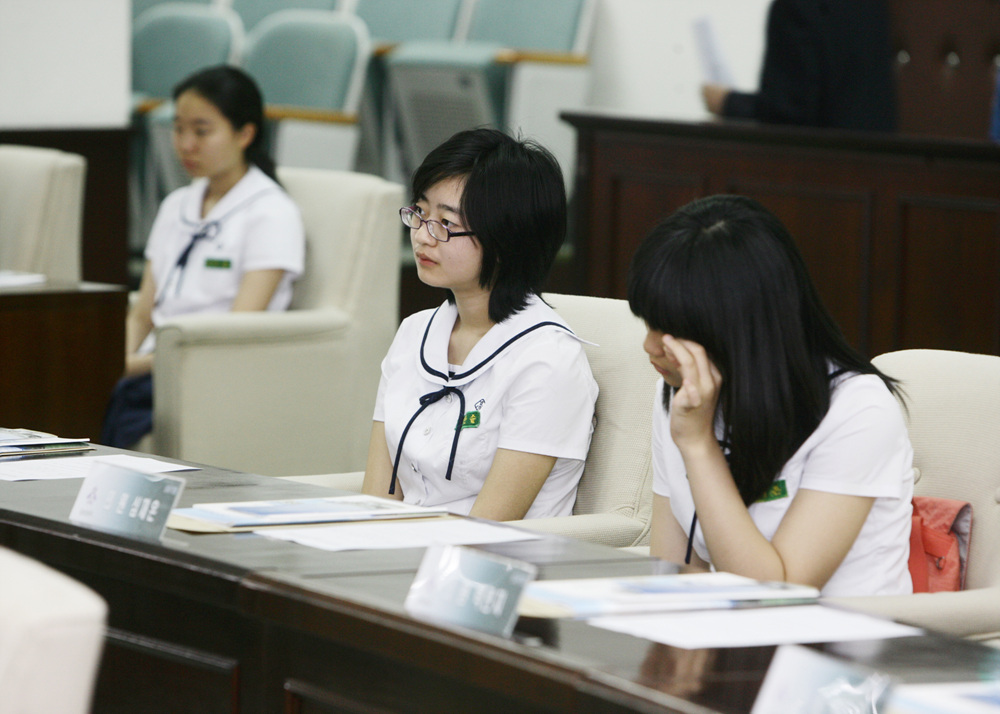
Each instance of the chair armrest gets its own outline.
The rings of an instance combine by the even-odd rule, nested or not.
[[[648,538],[648,525],[637,519],[612,513],[584,514],[560,517],[526,519],[508,522],[507,524],[538,532],[567,536],[590,542],[617,547],[640,545]]]
[[[282,477],[288,480],[329,487],[335,489],[360,493],[362,489],[364,477],[364,471],[358,471],[356,472],[351,472],[332,474],[325,474],[290,476]]]
[[[348,471],[364,467],[384,347],[365,336],[365,326],[334,307],[286,312],[253,312],[187,316],[167,322],[158,329],[154,373],[154,452],[165,456],[271,476]]]
[[[222,345],[271,339],[280,340],[345,336],[352,322],[347,314],[335,308],[281,312],[263,311],[188,315],[171,319],[158,328],[157,344],[158,348],[166,341],[176,345]]]
[[[530,62],[542,64],[585,65],[589,64],[589,56],[584,54],[535,51],[527,51],[512,49],[501,49],[495,56],[495,62],[502,64],[516,64],[522,62]]]
[[[330,110],[324,110],[305,107],[286,105],[268,105],[265,109],[265,118],[272,120],[278,120],[291,119],[314,122],[351,125],[357,123],[358,118],[357,114]]]
[[[824,603],[894,619],[900,622],[956,636],[977,639],[1000,638],[1000,586],[955,592],[921,593],[911,595],[825,598]]]

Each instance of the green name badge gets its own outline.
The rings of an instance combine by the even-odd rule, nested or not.
[[[479,411],[471,411],[465,413],[462,424],[462,428],[476,428],[480,426],[481,420],[481,415]]]
[[[205,268],[224,269],[230,269],[232,266],[231,261],[227,259],[214,259],[210,258],[205,261]]]
[[[72,508],[69,519],[74,523],[99,530],[146,541],[160,542],[170,512],[177,503],[185,483],[183,479],[173,476],[145,473],[97,460],[85,478]]]
[[[425,553],[403,606],[413,617],[441,624],[464,627],[505,637],[511,636],[518,617],[517,606],[522,590],[538,573],[535,565],[467,547],[454,545],[430,546]]]
[[[759,502],[765,502],[777,500],[788,497],[787,485],[784,479],[780,479],[772,484],[767,491],[759,500]]]

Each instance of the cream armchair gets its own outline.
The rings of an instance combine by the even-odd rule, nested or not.
[[[532,530],[575,537],[587,541],[619,547],[639,546],[648,543],[652,504],[651,421],[657,376],[641,347],[646,332],[642,321],[632,314],[625,300],[554,294],[543,296],[568,323],[581,338],[598,344],[585,346],[592,371],[600,389],[596,407],[596,424],[584,472],[579,487],[573,516],[519,520],[510,523]],[[361,490],[363,472],[290,477],[294,480],[345,490]]]
[[[0,269],[41,273],[51,279],[75,282],[81,278],[81,228],[86,167],[86,160],[82,156],[53,149],[24,146],[0,145]]]
[[[930,593],[896,596],[831,599],[838,604],[963,637],[986,640],[1000,637],[1000,414],[1000,357],[939,350],[907,350],[880,355],[873,362],[885,373],[900,380],[904,391],[905,409],[917,473],[915,494],[962,500],[972,503],[973,521],[965,590],[960,592]]]
[[[571,536],[584,540],[619,547],[635,546],[648,543],[652,503],[651,423],[657,376],[642,348],[646,332],[643,322],[632,314],[626,300],[554,294],[547,294],[543,297],[567,322],[578,336],[597,345],[584,345],[592,371],[600,390],[596,406],[596,425],[572,516],[516,521],[512,523],[534,530]]]
[[[307,237],[306,272],[296,284],[292,310],[282,313],[264,312],[199,315],[172,320],[158,328],[154,386],[154,432],[139,448],[161,455],[268,475],[282,475],[363,469],[381,363],[398,323],[399,255],[402,231],[397,212],[404,201],[403,187],[371,175],[342,171],[285,167],[279,170],[280,180],[302,211]]]
[[[104,640],[107,605],[96,593],[67,576],[37,561],[5,548],[0,548],[0,679],[0,714],[85,714],[89,712]]]

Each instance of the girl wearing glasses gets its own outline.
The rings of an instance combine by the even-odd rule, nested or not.
[[[288,309],[292,293],[292,282],[304,269],[304,232],[298,208],[277,183],[273,162],[263,149],[263,101],[258,87],[246,73],[228,65],[203,70],[183,80],[174,90],[173,146],[181,163],[195,181],[165,197],[156,216],[145,251],[146,261],[137,299],[130,308],[126,326],[126,376],[116,387],[105,421],[101,443],[128,448],[151,429],[154,327],[173,317],[187,314]]]
[[[408,228],[420,280],[449,291],[442,306],[413,315],[403,321],[383,362],[363,492],[497,520],[570,515],[590,441],[597,388],[580,342],[561,318],[538,297],[566,231],[566,196],[558,163],[544,148],[488,128],[459,133],[430,153],[412,177],[413,204],[399,211]]]
[[[654,229],[634,254],[628,284],[629,305],[648,325],[644,349],[661,377],[653,413],[654,498],[651,552],[659,557],[773,581],[786,581],[816,586],[825,596],[899,594],[912,590],[907,563],[913,486],[912,452],[893,381],[850,347],[824,308],[791,237],[777,218],[749,198],[719,195],[689,203]]]

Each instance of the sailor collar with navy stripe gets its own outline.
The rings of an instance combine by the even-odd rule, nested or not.
[[[432,313],[424,330],[417,353],[418,373],[427,380],[442,387],[420,397],[419,406],[402,430],[393,460],[393,466],[388,493],[394,495],[404,442],[414,422],[425,409],[444,398],[455,395],[459,404],[445,478],[451,480],[465,413],[465,395],[459,387],[469,383],[489,370],[506,348],[528,334],[544,329],[555,329],[579,339],[559,316],[536,296],[530,296],[526,307],[506,320],[493,326],[476,344],[458,373],[450,373],[447,356],[451,333],[458,315],[456,306],[446,302]]]
[[[422,336],[417,356],[417,367],[421,376],[431,382],[444,385],[459,386],[469,383],[489,369],[500,354],[511,344],[528,334],[540,329],[555,329],[563,331],[579,340],[564,320],[538,297],[533,295],[529,297],[527,306],[504,321],[493,326],[475,345],[457,373],[449,373],[448,350],[451,333],[457,318],[457,307],[447,301],[436,309],[429,319]]]

